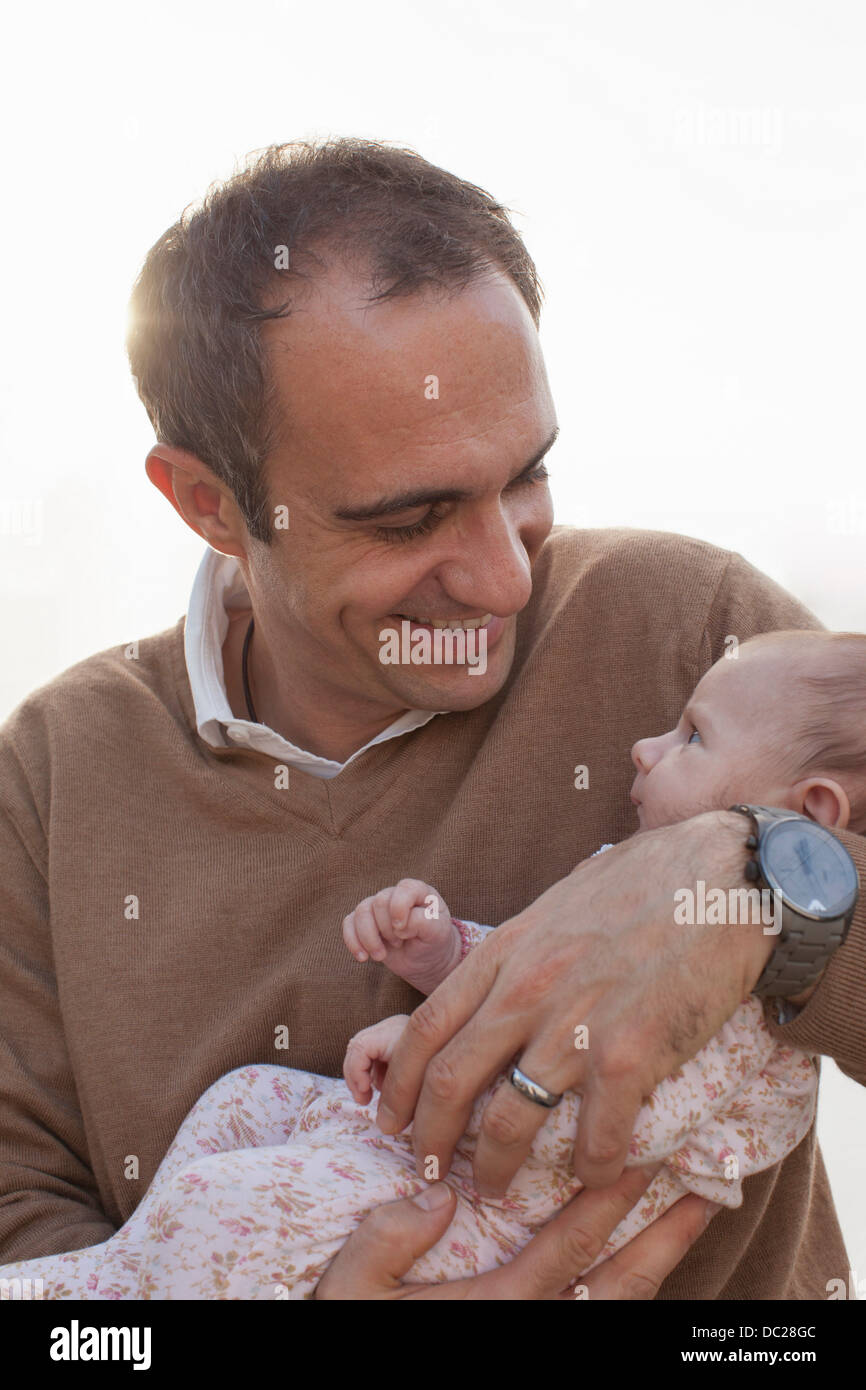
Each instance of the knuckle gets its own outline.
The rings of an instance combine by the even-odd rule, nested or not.
[[[660,1286],[659,1281],[635,1271],[627,1271],[621,1277],[619,1285],[621,1297],[625,1300],[635,1300],[649,1301],[654,1299]]]
[[[632,1073],[637,1060],[630,1045],[620,1040],[599,1049],[599,1054],[596,1059],[596,1065],[598,1073],[607,1080],[617,1080]]]
[[[481,1124],[481,1131],[486,1139],[500,1147],[513,1147],[525,1140],[525,1134],[514,1115],[503,1109],[499,1109],[494,1106],[489,1112],[484,1113]]]
[[[573,1270],[578,1274],[583,1273],[595,1260],[603,1247],[603,1242],[595,1235],[583,1226],[569,1226],[560,1236],[560,1249],[563,1266]]]
[[[421,1003],[411,1016],[409,1025],[413,1034],[422,1045],[437,1045],[443,1033],[446,1021],[444,1012],[436,1001],[433,995]]]
[[[438,1100],[447,1102],[455,1098],[459,1092],[458,1078],[452,1065],[444,1057],[436,1056],[427,1067],[427,1082],[433,1096]]]
[[[598,1166],[606,1166],[614,1162],[622,1155],[622,1144],[616,1139],[602,1135],[593,1137],[586,1147],[586,1159],[590,1164]]]
[[[646,1045],[629,1035],[621,1036],[600,1045],[595,1058],[596,1071],[606,1081],[615,1083],[625,1081],[632,1083],[643,1074],[647,1060]]]
[[[502,990],[502,1009],[509,1011],[515,1010],[529,1012],[548,997],[556,981],[554,976],[545,963],[540,963],[537,970],[520,972],[514,979],[504,984]]]
[[[521,1291],[521,1299],[528,1301],[544,1301],[550,1296],[550,1280],[545,1268],[538,1266],[526,1270],[523,1276],[523,1287]]]

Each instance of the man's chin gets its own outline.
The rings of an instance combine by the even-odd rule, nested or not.
[[[498,693],[504,683],[507,673],[495,673],[489,669],[483,675],[471,676],[456,673],[452,678],[439,681],[407,682],[398,689],[396,684],[391,687],[393,695],[398,695],[401,701],[407,708],[451,712],[467,711],[476,708],[485,703]]]
[[[469,665],[406,666],[386,668],[389,691],[409,708],[453,712],[458,712],[473,709],[485,703],[498,693],[508,678],[513,659],[513,641],[506,636],[488,656],[485,664]]]

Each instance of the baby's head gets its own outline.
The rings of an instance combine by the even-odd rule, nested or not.
[[[866,832],[866,634],[817,631],[785,631],[760,635],[741,644],[734,655],[721,658],[699,682],[676,727],[662,736],[638,740],[631,753],[638,772],[631,790],[642,830],[671,824],[704,812],[742,802],[792,809],[830,828]]]

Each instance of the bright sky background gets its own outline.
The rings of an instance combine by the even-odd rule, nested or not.
[[[251,150],[279,140],[348,134],[403,143],[489,190],[513,209],[548,292],[541,333],[563,436],[550,457],[558,522],[674,529],[737,549],[808,603],[829,627],[866,629],[866,458],[863,403],[866,305],[866,12],[860,0],[542,0],[441,0],[312,6],[281,0],[152,0],[146,7],[54,3],[7,15],[1,105],[5,137],[0,396],[0,582],[9,654],[0,671],[0,719],[30,690],[89,653],[165,628],[182,614],[203,546],[146,479],[142,463],[153,436],[129,377],[123,346],[127,295],[147,249],[187,204]],[[866,1092],[827,1064],[820,1127],[853,1265],[866,1278]]]

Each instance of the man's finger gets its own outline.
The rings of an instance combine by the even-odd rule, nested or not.
[[[514,1176],[526,1158],[537,1132],[550,1116],[551,1108],[529,1098],[511,1082],[500,1085],[485,1107],[473,1161],[474,1178],[479,1191],[488,1196],[504,1195]],[[556,1096],[582,1086],[586,1069],[586,1052],[573,1048],[569,1034],[564,1043],[559,1035],[542,1035],[530,1042],[516,1064],[525,1077]],[[608,1173],[607,1181],[588,1184],[595,1187],[609,1186],[618,1179],[625,1165],[627,1150],[619,1167]],[[582,1106],[578,1125],[583,1123]]]
[[[683,1258],[693,1243],[703,1234],[715,1208],[704,1199],[693,1194],[681,1199],[668,1211],[615,1254],[606,1260],[582,1280],[590,1300],[650,1300],[655,1298],[662,1283]]]
[[[583,1088],[574,1153],[574,1167],[577,1176],[586,1187],[603,1189],[618,1178],[626,1163],[638,1113],[643,1102],[642,1086],[638,1077],[620,1074],[609,1080],[595,1071],[590,1072]]]
[[[486,1196],[500,1196],[505,1194],[512,1179],[527,1157],[537,1132],[550,1117],[551,1111],[521,1094],[508,1081],[504,1081],[496,1090],[484,1110],[473,1161],[474,1180],[479,1192]]]
[[[334,1300],[388,1299],[401,1296],[401,1279],[418,1259],[439,1240],[453,1219],[456,1207],[456,1195],[445,1183],[438,1183],[419,1192],[415,1198],[407,1198],[378,1207],[367,1216],[347,1240],[320,1281],[315,1292],[315,1299]],[[425,1208],[419,1199],[437,1204]]]
[[[440,1049],[473,1015],[487,995],[496,976],[497,960],[495,953],[488,953],[484,942],[453,972],[411,1016],[394,1052],[377,1112],[377,1123],[384,1133],[398,1133],[406,1127],[413,1117],[428,1065]],[[486,1083],[483,1075],[481,1083],[470,1095],[470,1103]],[[464,1131],[459,1127],[453,1137],[452,1146]]]
[[[494,1033],[489,1022],[496,995],[491,1001],[486,1001],[457,1034],[428,1064],[416,1109],[413,1130],[413,1145],[420,1164],[432,1154],[438,1158],[440,1173],[448,1172],[455,1147],[467,1127],[474,1102],[523,1047],[525,1022],[517,1011],[504,1018],[500,1013]],[[519,1131],[501,1126],[495,1135],[501,1151],[518,1154],[511,1171],[516,1171],[539,1126],[548,1115],[541,1109],[539,1119],[534,1113],[538,1107],[532,1106],[532,1113],[521,1113]],[[504,1090],[519,1098],[507,1081],[503,1081],[496,1094]],[[517,1140],[514,1150],[508,1147],[512,1136]]]
[[[484,1276],[477,1282],[484,1285],[484,1296],[495,1299],[554,1300],[596,1260],[613,1232],[646,1190],[657,1169],[628,1169],[616,1184],[603,1191],[582,1191],[536,1234],[509,1264]]]

